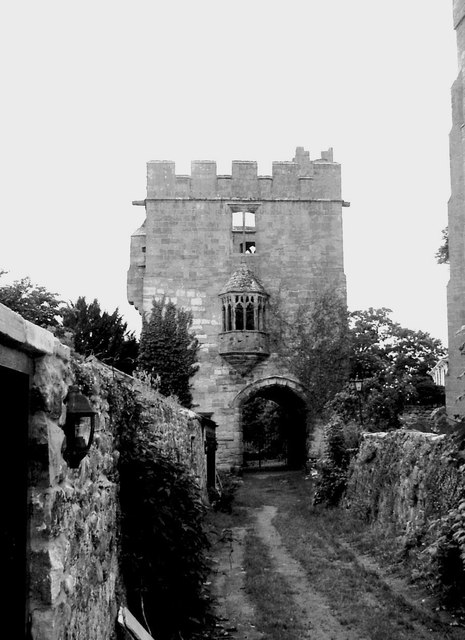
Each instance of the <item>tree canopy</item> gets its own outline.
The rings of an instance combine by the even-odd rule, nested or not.
[[[197,370],[197,354],[199,347],[198,341],[191,332],[192,320],[192,312],[177,307],[174,303],[164,298],[160,300],[153,299],[152,311],[149,317],[144,319],[141,333],[138,366],[156,381],[159,391],[166,396],[175,396],[182,405],[189,408],[192,403],[192,396],[190,388],[190,379]]]
[[[350,378],[363,380],[363,409],[367,419],[374,425],[382,428],[397,426],[399,415],[407,404],[433,405],[442,403],[444,398],[444,390],[436,386],[428,373],[441,357],[445,357],[446,351],[440,340],[434,338],[428,333],[405,328],[390,318],[391,310],[386,308],[375,309],[370,307],[368,310],[358,310],[349,314]],[[357,397],[347,389],[337,396],[334,405],[338,411],[355,414]]]
[[[75,350],[85,356],[93,355],[105,363],[127,373],[132,373],[137,364],[138,348],[138,343],[134,333],[127,330],[127,323],[123,321],[118,309],[111,313],[101,310],[99,302],[95,299],[88,304],[85,297],[79,297],[76,302],[67,306],[63,313],[63,329],[71,332]]]
[[[61,326],[61,321],[65,304],[59,297],[57,293],[50,292],[44,287],[33,283],[29,277],[25,277],[16,281],[9,285],[4,285],[0,287],[0,302],[19,314],[27,320],[39,326],[53,331]],[[6,274],[6,271],[0,269],[0,277]]]
[[[328,402],[342,388],[348,377],[349,347],[347,308],[343,298],[336,292],[327,289],[318,295],[311,306],[303,306],[299,308],[291,333],[289,355],[289,368],[295,373],[306,388],[310,407],[314,417],[321,415]]]
[[[133,332],[127,331],[127,326],[117,308],[112,314],[101,310],[99,302],[95,299],[92,303],[87,303],[85,297],[79,297],[75,303],[66,303],[58,297],[57,293],[50,292],[44,286],[33,284],[29,276],[0,287],[0,302],[19,314],[28,321],[54,332],[62,340],[69,340],[77,352],[85,356],[94,355],[104,362],[126,373],[132,373],[137,364],[138,342]],[[8,272],[0,269],[0,277]]]
[[[449,258],[449,239],[448,226],[442,230],[442,243],[435,255],[436,260],[438,264],[449,264],[450,259]]]

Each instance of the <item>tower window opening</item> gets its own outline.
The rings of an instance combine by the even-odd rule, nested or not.
[[[236,302],[235,309],[235,329],[238,330],[244,330],[244,308],[242,302]],[[236,296],[237,300],[238,296]]]
[[[245,252],[244,249],[244,242],[240,243],[240,253],[250,254],[254,254],[256,251],[256,245],[255,241],[251,242],[246,241],[245,244]]]
[[[242,231],[244,227],[247,229],[255,230],[256,224],[255,217],[255,213],[248,211],[233,211],[232,214],[232,227],[233,231]]]
[[[227,321],[226,327],[228,327],[224,330],[228,331],[232,330],[232,307],[230,303],[228,303],[227,308],[227,318],[226,323]]]
[[[245,254],[254,254],[256,250],[255,234],[256,230],[256,214],[250,211],[233,211],[232,216],[233,246],[233,251]]]
[[[245,330],[254,330],[257,328],[257,324],[255,321],[255,310],[254,306],[253,297],[247,297],[246,310],[246,323]]]
[[[263,306],[263,302],[260,298],[258,301],[257,310],[257,323],[259,330],[264,330],[264,317],[263,310],[264,312]]]

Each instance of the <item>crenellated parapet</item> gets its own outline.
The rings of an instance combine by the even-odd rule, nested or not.
[[[155,160],[147,163],[147,199],[234,199],[265,200],[288,199],[304,200],[315,199],[341,199],[341,171],[340,164],[334,162],[332,149],[322,152],[320,158],[310,161],[309,152],[302,147],[298,147],[293,161],[277,161],[272,163],[272,175],[258,175],[258,167],[256,161],[233,161],[231,175],[218,175],[216,162],[207,160],[191,162],[191,175],[175,175],[175,162]]]

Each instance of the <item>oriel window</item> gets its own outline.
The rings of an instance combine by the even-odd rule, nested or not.
[[[222,297],[222,306],[223,332],[234,331],[266,331],[265,319],[266,297],[259,293],[245,294],[224,294]]]

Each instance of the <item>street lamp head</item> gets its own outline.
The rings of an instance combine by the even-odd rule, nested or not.
[[[363,379],[361,379],[357,377],[358,378],[352,379],[350,380],[350,384],[352,389],[358,393],[362,392],[363,384]]]
[[[79,390],[78,386],[72,385],[69,390],[67,398],[67,406],[65,430],[66,438],[66,444],[64,452],[64,457],[68,464],[72,468],[77,468],[82,460],[88,453],[92,444],[93,440],[97,412],[92,407],[89,401]]]

